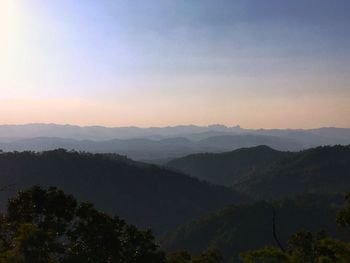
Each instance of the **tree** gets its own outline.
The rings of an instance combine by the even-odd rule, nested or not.
[[[276,247],[267,247],[252,251],[244,252],[239,255],[244,263],[345,263],[350,262],[350,244],[345,242],[328,237],[326,235],[323,231],[315,233],[307,231],[302,231],[291,236],[288,242],[288,249],[284,251]],[[341,226],[346,227],[350,227],[350,192],[346,197],[346,205],[337,215],[337,223]]]
[[[241,258],[244,263],[324,263],[328,262],[337,263],[343,263],[350,262],[350,248],[349,244],[328,237],[322,236],[318,233],[314,234],[307,231],[302,231],[295,234],[288,241],[289,246],[287,251],[283,251],[279,248],[275,247],[267,247],[252,251],[241,253]]]
[[[193,257],[186,251],[178,251],[170,253],[167,256],[167,263],[219,263],[223,262],[223,259],[219,251],[214,249],[208,249],[201,254]]]
[[[200,255],[193,258],[191,262],[192,263],[219,263],[223,262],[223,259],[221,255],[218,250],[212,249],[208,249],[208,250],[204,252]]]
[[[112,217],[95,209],[91,203],[78,203],[73,196],[67,194],[56,188],[52,187],[46,190],[36,186],[24,192],[19,192],[15,198],[9,200],[7,213],[0,216],[0,262],[27,263],[89,263],[139,263],[143,262],[158,263],[165,262],[164,254],[158,248],[150,231],[141,231],[117,217]]]
[[[186,251],[180,250],[182,251],[176,251],[168,254],[167,257],[167,263],[190,263],[191,261],[192,256]]]
[[[287,254],[279,248],[271,246],[269,246],[264,248],[252,251],[244,252],[239,255],[244,263],[287,263],[291,262],[290,259],[289,255]]]
[[[349,227],[350,225],[350,193],[348,193],[345,197],[346,202],[345,207],[338,212],[337,217],[337,221],[338,225],[342,226],[343,227]]]

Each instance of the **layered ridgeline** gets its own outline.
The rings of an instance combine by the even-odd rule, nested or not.
[[[126,155],[132,159],[162,163],[172,158],[176,158],[195,153],[208,152],[223,152],[245,147],[252,147],[260,145],[266,145],[277,150],[290,151],[296,151],[322,145],[350,144],[350,129],[334,128],[323,128],[306,130],[296,129],[270,129],[245,129],[238,126],[228,127],[221,125],[199,126],[191,125],[157,128],[120,127],[112,128],[97,126],[84,127],[68,125],[46,124],[30,124],[26,125],[0,125],[0,149],[7,151],[22,151],[26,150],[39,151],[45,151],[59,148],[72,149],[97,153],[110,152]]]
[[[185,125],[181,125],[169,127],[152,127],[148,128],[130,127],[118,127],[88,126],[84,127],[72,125],[44,124],[28,124],[26,125],[0,125],[0,142],[11,141],[18,139],[41,137],[50,137],[67,138],[79,140],[88,140],[99,141],[115,139],[127,139],[144,138],[162,140],[160,139],[181,137],[196,141],[215,136],[238,135],[246,135],[269,136],[289,139],[302,143],[304,147],[308,147],[320,145],[345,144],[350,144],[350,128],[336,128],[298,129],[246,129],[239,126],[228,127],[224,125],[211,125],[207,126]]]
[[[227,186],[232,186],[236,183],[243,180],[256,173],[266,169],[274,163],[292,154],[291,153],[278,151],[266,146],[259,146],[255,147],[238,149],[230,152],[220,153],[209,153],[195,154],[172,160],[167,162],[165,166],[171,169],[177,170],[190,175],[210,182]]]
[[[271,245],[277,245],[273,230],[273,214],[275,210],[275,234],[278,241],[283,247],[287,247],[286,242],[290,235],[301,230],[317,231],[322,230],[333,237],[336,237],[344,240],[349,236],[336,226],[335,219],[335,215],[344,202],[343,196],[317,195],[306,195],[293,200],[289,200],[269,202],[259,202],[252,204],[233,206],[229,206],[217,212],[208,214],[190,222],[182,225],[166,234],[162,239],[162,247],[168,251],[187,250],[194,254],[199,253],[209,248],[216,248],[222,253],[227,262],[238,262],[239,253],[250,250]]]
[[[299,152],[286,157],[272,165],[269,169],[256,173],[247,179],[235,185],[234,188],[244,193],[249,193],[250,196],[256,199],[272,199],[289,196],[290,197],[303,193],[342,193],[350,191],[350,146],[327,146],[325,147],[319,147]]]
[[[57,150],[39,153],[27,152],[0,153],[0,184],[3,188],[1,192],[1,203],[5,204],[8,197],[14,195],[17,191],[36,184],[44,186],[56,186],[76,196],[79,200],[93,202],[98,209],[118,215],[141,227],[151,227],[156,233],[160,233],[188,220],[212,210],[220,208],[228,204],[241,202],[245,200],[241,195],[227,188],[206,183],[182,174],[154,166],[132,161],[124,157],[115,155],[79,153],[62,150]]]
[[[0,137],[0,149],[7,151],[44,151],[62,148],[69,150],[85,151],[95,153],[116,153],[126,155],[132,159],[155,162],[162,162],[166,161],[170,158],[175,158],[194,153],[207,152],[223,152],[244,147],[251,147],[264,144],[276,149],[283,150],[299,150],[303,148],[302,144],[290,139],[270,136],[250,135],[245,135],[235,135],[215,136],[198,140],[191,140],[183,137],[179,137],[162,139],[138,138],[128,139],[116,139],[99,141],[89,140],[81,140],[65,138],[47,137],[43,137],[19,139],[12,140],[8,139],[2,142]]]
[[[237,190],[246,194],[256,199],[273,199],[283,197],[290,197],[307,192],[316,193],[336,193],[349,191],[350,179],[350,146],[331,146],[319,147],[298,152],[285,152],[277,151],[265,146],[260,146],[252,148],[241,149],[226,153],[218,154],[204,154],[192,155],[170,161],[165,165],[168,167],[208,181],[232,187]]]

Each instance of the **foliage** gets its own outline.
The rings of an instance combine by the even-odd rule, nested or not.
[[[344,208],[338,212],[337,217],[337,222],[340,226],[345,227],[350,227],[350,193],[348,193],[345,198],[346,200],[346,204]]]
[[[42,153],[26,152],[0,153],[0,185],[11,185],[12,191],[0,192],[0,202],[5,203],[12,193],[36,185],[40,185],[44,187],[56,186],[68,193],[74,194],[77,199],[92,202],[100,210],[113,214],[117,214],[131,223],[143,228],[151,227],[156,234],[160,234],[169,229],[205,213],[229,204],[246,200],[234,191],[224,187],[209,184],[179,173],[170,171],[156,166],[133,161],[125,157],[112,154],[97,154],[83,153],[59,149]]]
[[[333,238],[327,237],[323,231],[315,233],[308,231],[301,231],[291,236],[288,242],[288,248],[285,250],[275,247],[269,247],[241,253],[241,258],[244,263],[273,263],[277,262],[284,263],[346,263],[350,262],[350,244]],[[347,202],[345,207],[337,214],[337,221],[339,225],[346,227],[350,227],[350,193],[346,197]]]
[[[337,146],[326,146],[314,148],[295,153],[286,157],[275,163],[268,169],[262,170],[258,170],[248,178],[235,185],[234,189],[246,194],[255,199],[275,199],[294,196],[306,193],[343,193],[349,191],[348,187],[350,183],[350,150],[350,145],[346,146],[335,145]]]
[[[211,247],[215,247],[219,249],[226,260],[237,260],[239,252],[271,245],[275,245],[275,241],[272,234],[272,224],[273,209],[276,209],[276,226],[277,236],[285,247],[287,239],[294,233],[304,229],[315,231],[319,229],[324,229],[333,236],[338,238],[342,238],[346,235],[335,226],[334,219],[338,206],[342,205],[342,196],[318,195],[305,195],[293,200],[284,200],[272,202],[258,202],[253,204],[229,206],[217,212],[208,214],[190,222],[182,225],[172,231],[168,232],[161,240],[162,246],[167,250],[187,249],[192,253],[197,254]]]
[[[194,154],[169,161],[166,166],[180,171],[210,182],[227,186],[232,186],[236,183],[254,174],[258,171],[265,170],[276,162],[287,156],[293,155],[291,152],[283,152],[272,149],[266,146],[257,146],[257,147],[237,149],[231,152],[221,153],[206,153]]]
[[[91,203],[78,203],[73,196],[66,194],[62,191],[51,187],[47,191],[37,186],[23,192],[19,192],[17,196],[9,201],[6,215],[1,215],[0,234],[0,262],[27,263],[104,263],[108,262],[115,263],[141,263],[145,262],[156,263],[163,263],[165,259],[163,254],[155,243],[154,238],[150,231],[141,231],[117,217],[112,217],[95,209]]]
[[[289,239],[289,246],[287,250],[283,252],[280,248],[274,247],[267,247],[253,251],[241,253],[241,258],[244,263],[326,263],[330,262],[335,263],[346,263],[350,261],[350,245],[341,241],[327,237],[318,233],[314,234],[308,231],[302,231],[295,234]]]
[[[218,251],[213,249],[210,249],[206,251],[198,256],[192,258],[192,259],[191,263],[220,263],[224,260],[223,259],[221,255]]]
[[[173,160],[167,163],[168,167],[184,172],[192,176],[215,183],[231,187],[236,190],[256,200],[267,200],[278,199],[287,197],[292,198],[298,195],[306,193],[342,193],[348,191],[347,187],[350,183],[350,146],[326,146],[309,149],[298,152],[287,152],[277,151],[265,146],[242,149],[224,153],[208,153],[191,155]]]
[[[167,263],[219,263],[223,262],[223,259],[219,251],[218,251],[214,249],[208,249],[201,254],[196,256],[192,256],[186,251],[178,251],[170,253],[167,256]]]

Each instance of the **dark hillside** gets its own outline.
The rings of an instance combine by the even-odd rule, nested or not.
[[[289,197],[304,193],[341,193],[350,191],[350,146],[324,146],[303,151],[286,157],[272,165],[268,170],[259,171],[240,183],[236,184],[234,188],[248,194],[256,199],[273,199],[283,197]]]
[[[266,146],[256,146],[258,147],[247,148],[243,148],[229,152],[223,153],[211,153],[195,154],[169,161],[165,166],[207,181],[222,185],[231,186],[237,182],[246,178],[258,171],[267,169],[270,166],[277,161],[293,153],[283,152],[275,150]]]
[[[233,191],[223,187],[209,184],[190,177],[155,166],[132,161],[124,157],[113,155],[79,153],[62,150],[57,150],[40,153],[26,152],[0,153],[0,186],[9,186],[10,190],[1,191],[1,201],[4,205],[8,197],[15,194],[17,190],[23,189],[36,184],[44,186],[57,186],[70,193],[74,194],[78,199],[94,202],[99,209],[116,214],[141,227],[152,227],[158,234],[190,219],[212,210],[220,208],[228,204],[241,202],[245,199]]]

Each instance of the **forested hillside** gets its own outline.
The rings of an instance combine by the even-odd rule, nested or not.
[[[247,194],[256,199],[274,199],[282,197],[291,197],[305,192],[312,193],[343,193],[349,191],[350,179],[350,146],[326,146],[324,147],[319,147],[299,152],[286,157],[272,165],[269,169],[258,171],[245,180],[234,186],[235,189]]]
[[[2,187],[0,194],[3,209],[7,198],[15,195],[17,191],[34,185],[55,186],[75,195],[79,201],[89,201],[94,203],[99,210],[116,215],[142,228],[152,228],[157,236],[161,238],[162,246],[168,253],[184,249],[193,254],[193,263],[197,257],[217,257],[221,252],[225,260],[238,260],[238,256],[241,252],[277,244],[273,234],[273,216],[275,211],[276,236],[285,247],[289,236],[303,229],[314,231],[323,229],[332,236],[345,240],[348,236],[336,228],[335,215],[343,202],[343,195],[349,191],[350,179],[350,146],[319,147],[295,153],[277,151],[265,146],[251,148],[242,149],[222,154],[205,154],[189,156],[175,161],[179,163],[190,160],[191,166],[185,167],[198,172],[198,177],[202,174],[213,181],[215,170],[226,171],[221,178],[226,185],[232,180],[233,189],[208,183],[173,170],[130,160],[126,157],[114,154],[95,154],[63,150],[57,150],[37,153],[33,152],[1,152],[0,157],[0,183]],[[178,252],[168,254],[170,262],[183,263],[182,257],[192,257],[187,253]],[[211,248],[217,248],[220,253],[212,252]],[[272,199],[275,201],[260,201],[263,199]],[[284,197],[291,199],[280,199]]]
[[[287,152],[283,152],[275,150],[266,146],[258,146],[256,147],[238,149],[230,152],[220,153],[209,153],[195,154],[172,160],[168,162],[165,166],[204,180],[215,183],[228,186],[232,186],[236,183],[250,176],[258,171],[265,170],[277,161],[293,153]]]
[[[251,148],[241,149],[230,152],[218,154],[211,154],[213,153],[192,155],[170,161],[166,166],[175,170],[180,171],[201,179],[231,187],[257,200],[262,199],[274,199],[284,197],[291,197],[305,193],[342,193],[347,191],[350,184],[350,146],[326,146],[314,148],[298,152],[282,152],[274,150],[266,146],[260,146]]]
[[[0,192],[2,204],[5,204],[8,197],[14,195],[17,191],[37,184],[45,186],[57,186],[68,192],[73,194],[80,200],[93,202],[98,209],[118,215],[132,223],[142,227],[151,227],[156,233],[160,233],[188,220],[212,210],[217,209],[229,204],[241,202],[245,200],[241,195],[224,187],[212,185],[184,175],[151,165],[135,162],[121,156],[72,152],[68,152],[64,150],[57,150],[40,153],[26,152],[0,153],[0,184],[4,189]]]
[[[343,203],[343,196],[328,196],[307,195],[299,197],[295,200],[286,200],[270,202],[263,202],[263,201],[248,205],[229,206],[217,212],[208,214],[181,226],[165,235],[162,240],[163,248],[169,251],[178,250],[188,250],[193,253],[198,253],[209,248],[215,248],[222,252],[226,262],[238,262],[239,252],[255,249],[269,245],[277,245],[273,235],[273,214],[275,210],[275,218],[276,236],[281,245],[286,247],[286,242],[290,235],[298,231],[305,229],[312,231],[324,230],[329,234],[336,237],[347,238],[348,236],[337,228],[335,222],[335,215],[339,208]]]
[[[94,153],[116,153],[126,155],[130,158],[137,160],[150,161],[162,159],[175,158],[181,157],[189,154],[205,152],[223,152],[244,147],[252,147],[260,145],[267,145],[275,149],[282,150],[289,150],[294,151],[303,149],[303,145],[294,140],[289,139],[263,135],[235,134],[207,137],[198,140],[181,137],[162,138],[158,139],[148,138],[116,139],[98,141],[90,140],[80,140],[67,138],[53,137],[41,137],[17,139],[12,139],[8,138],[3,142],[0,136],[0,149],[7,151],[46,151],[61,148],[71,150],[84,151]]]

